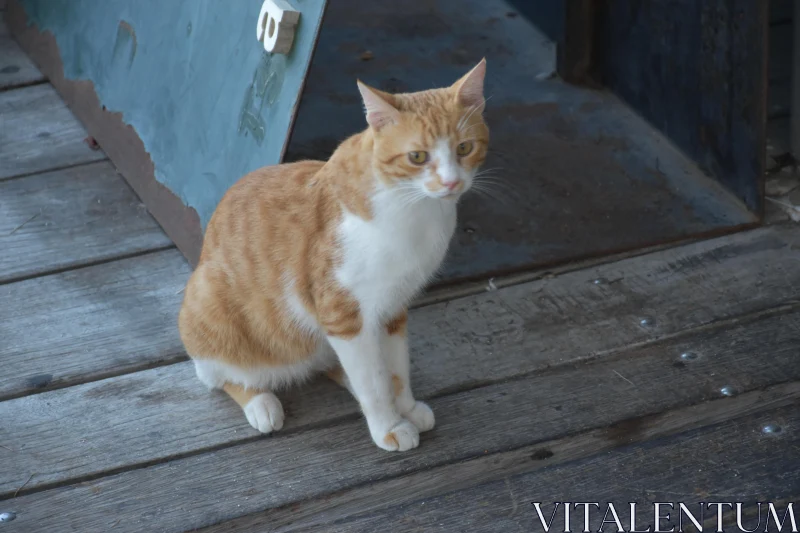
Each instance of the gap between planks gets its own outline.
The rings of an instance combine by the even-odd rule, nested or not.
[[[543,350],[542,341],[555,342],[562,348],[555,353],[571,353],[580,345],[579,359],[588,345],[590,353],[631,341],[653,338],[653,333],[627,323],[648,310],[660,309],[664,316],[660,317],[655,333],[660,335],[685,329],[687,324],[708,324],[746,311],[759,312],[767,302],[798,297],[790,291],[797,274],[797,234],[784,228],[769,228],[749,234],[726,238],[714,243],[705,242],[685,248],[628,260],[591,271],[582,271],[551,280],[494,293],[477,299],[485,305],[477,305],[475,298],[434,307],[434,317],[415,317],[424,323],[430,322],[439,329],[446,326],[455,358],[442,351],[446,346],[439,333],[432,336],[443,362],[447,373],[441,381],[456,380],[467,382],[501,369],[500,375],[513,376],[523,362],[528,368],[551,364],[553,355],[531,362],[530,356],[542,357],[537,350]],[[473,341],[457,343],[464,335],[464,324],[472,321],[491,331],[498,351],[487,367],[464,368],[464,349],[475,346]],[[508,341],[517,338],[507,324],[533,319],[540,311],[544,320],[537,323],[545,332],[529,331],[518,340],[527,341],[515,348],[513,353],[524,358],[503,360]],[[568,309],[533,305],[549,292],[549,298],[557,297],[566,304],[578,306],[582,311],[576,314]],[[610,285],[593,286],[592,279],[601,274],[610,282],[618,278],[621,272],[629,278],[622,286]],[[214,452],[221,455],[235,457],[245,449],[253,451],[259,442]],[[147,476],[154,472],[163,472],[164,464],[155,467],[131,471],[119,475]],[[283,440],[304,442],[308,435],[287,435],[271,442],[276,447]],[[213,453],[179,460],[180,464],[211,460]],[[447,314],[455,310],[459,316],[472,317],[465,323],[463,319],[448,325]],[[483,329],[468,328],[480,348]],[[746,293],[730,292],[731,285],[748,288]],[[317,435],[338,434],[342,428],[335,427]],[[623,322],[604,322],[610,313]],[[113,483],[116,477],[99,479],[98,484]],[[624,371],[626,377],[635,384],[640,379]],[[609,343],[609,330],[621,335]],[[242,424],[241,414],[236,411],[236,420],[230,424]],[[554,373],[543,379],[544,385],[552,381]],[[693,297],[700,307],[698,312],[691,304]],[[479,349],[484,352],[493,350],[491,344]],[[552,322],[555,316],[569,320]],[[68,397],[76,391],[62,391]],[[684,294],[680,292],[681,286],[690,291]],[[463,395],[468,402],[474,394]],[[207,432],[210,425],[199,424]],[[687,279],[694,280],[687,289]],[[208,413],[214,418],[218,411]],[[512,382],[504,386],[517,386]]]
[[[5,127],[0,130],[0,180],[12,178],[18,175],[37,173],[81,163],[103,160],[107,158],[103,150],[92,150],[85,141],[88,135],[85,129],[70,111],[50,84],[39,84],[0,92],[0,113],[3,117]]]
[[[239,510],[219,508],[225,501],[197,501],[198,487],[215,482],[215,492],[228,493],[230,502],[241,498],[244,515],[254,504],[277,508],[297,501],[299,489],[306,500],[360,485],[364,479],[389,478],[402,474],[469,459],[484,453],[498,453],[612,424],[608,437],[619,445],[627,443],[629,434],[657,425],[649,418],[640,418],[719,396],[718,390],[727,383],[746,393],[785,380],[800,378],[796,357],[799,314],[777,320],[772,317],[725,332],[707,332],[699,338],[630,353],[629,357],[595,363],[526,380],[513,381],[438,399],[432,403],[440,416],[438,429],[423,437],[423,448],[410,454],[389,455],[373,448],[360,420],[246,444],[74,485],[66,491],[57,488],[32,494],[26,488],[14,502],[17,508],[35,516],[37,508],[47,508],[53,516],[69,518],[72,508],[83,508],[78,522],[88,527],[89,500],[107,505],[106,497],[91,500],[93,494],[112,494],[127,502],[125,523],[141,528],[142,515],[172,497],[181,508],[167,506],[170,512],[157,517],[160,529],[178,531],[178,525],[196,527],[208,524],[209,514],[235,513]],[[208,430],[216,419],[227,425],[238,409],[232,409],[229,416],[191,398],[194,409],[208,420],[192,419],[188,426]],[[113,430],[126,449],[137,450],[155,438],[147,434],[117,434],[127,426],[139,433],[132,420]],[[175,401],[142,389],[142,399],[167,413]],[[683,367],[673,364],[688,344],[702,355]],[[113,404],[115,392],[110,389],[96,398],[110,414],[120,412]],[[302,412],[314,412],[331,404],[331,397],[321,396],[318,405],[299,406]],[[769,366],[751,357],[757,346],[769,351]],[[85,433],[95,453],[90,461],[103,461],[98,453],[101,440]],[[147,427],[169,428],[171,423],[146,415]],[[62,446],[73,452],[81,447],[70,442],[62,432],[59,437]],[[619,368],[637,386],[632,387],[612,375]],[[58,404],[76,399],[68,396],[57,402],[53,396],[45,402],[58,412]],[[116,400],[132,407],[142,404],[137,398],[121,397]],[[189,399],[178,387],[180,380],[166,379],[176,385],[170,394]],[[301,461],[312,476],[301,475],[292,463]],[[727,409],[736,398],[712,405]],[[170,434],[171,441],[183,441],[186,436]],[[43,449],[30,451],[46,454],[47,442],[42,440]],[[137,492],[141,486],[150,487],[146,496]],[[58,469],[67,469],[67,461],[57,461]],[[760,396],[759,403],[770,401],[771,396]],[[75,417],[56,412],[58,419]],[[293,488],[289,492],[277,490],[284,486]],[[258,480],[269,479],[271,484],[265,485]],[[125,495],[125,491],[137,491],[136,495]],[[251,495],[255,502],[244,505]],[[187,414],[176,413],[183,420]]]
[[[20,277],[10,278],[0,281],[0,286],[39,279],[68,272],[81,270],[142,257],[167,251],[176,249],[175,244],[168,244],[134,252],[124,253],[106,258],[90,260],[84,263],[56,268],[42,272],[38,272],[19,276]],[[0,397],[0,401],[10,398],[14,396]],[[62,386],[70,386],[70,384],[66,384]]]
[[[625,513],[628,502],[637,502],[636,519],[637,523],[654,525],[652,502],[686,502],[692,508],[701,501],[743,501],[745,509],[754,510],[755,501],[787,500],[800,494],[800,468],[793,458],[800,443],[800,413],[797,402],[765,411],[759,407],[756,412],[709,426],[609,450],[545,468],[533,468],[473,486],[467,478],[463,486],[443,495],[434,494],[423,500],[416,500],[310,527],[273,528],[269,531],[301,531],[305,533],[373,533],[386,523],[412,523],[421,531],[434,526],[446,531],[529,533],[537,515],[530,505],[537,500],[549,511],[554,501],[583,502],[614,502]],[[782,435],[768,435],[761,431],[765,422],[777,422],[787,429]],[[602,531],[602,512],[594,513],[593,522],[585,531]],[[204,531],[243,531],[221,525]],[[376,497],[390,499],[395,495],[388,491]],[[579,523],[581,511],[576,509],[572,519]],[[536,458],[517,457],[523,465]],[[664,524],[655,531],[674,531]],[[419,489],[414,485],[398,489],[404,491]],[[581,444],[588,447],[596,443],[590,441]],[[653,531],[652,527],[637,531]],[[325,503],[317,502],[322,509]]]
[[[24,87],[45,83],[46,79],[12,37],[2,14],[5,6],[0,6],[0,92],[17,88]]]
[[[240,411],[221,394],[210,394],[196,382],[190,364],[179,367],[142,372],[125,380],[110,381],[42,395],[0,405],[0,418],[27,413],[22,422],[9,429],[0,429],[0,442],[36,442],[26,446],[26,454],[37,458],[33,463],[22,456],[0,468],[0,478],[13,478],[15,469],[23,465],[24,471],[15,474],[21,479],[28,472],[46,472],[54,469],[70,479],[56,480],[43,474],[22,493],[30,493],[68,483],[83,482],[118,473],[144,468],[168,461],[195,456],[253,442],[260,437],[245,424]],[[454,386],[447,386],[447,375],[452,373],[452,368],[432,366],[419,372],[421,380],[418,397],[432,402],[455,395],[483,394],[482,389],[494,387],[521,387],[515,382],[546,383],[550,380],[560,380],[576,371],[592,373],[593,369],[612,368],[607,373],[612,382],[618,378],[634,387],[638,386],[627,376],[624,361],[654,360],[672,360],[688,346],[701,350],[708,358],[726,348],[717,341],[703,343],[697,339],[713,338],[723,332],[733,340],[745,338],[735,350],[716,358],[717,362],[743,356],[742,352],[756,349],[747,336],[765,337],[763,328],[772,328],[782,320],[782,328],[800,331],[800,312],[782,315],[792,308],[784,307],[718,324],[714,327],[704,327],[655,343],[628,347],[600,360],[572,361],[493,382],[463,382]],[[318,382],[283,397],[284,406],[291,414],[284,429],[275,435],[274,439],[283,439],[302,431],[313,431],[344,424],[358,417],[356,406],[347,394],[331,384]],[[50,419],[75,419],[91,411],[98,401],[103,404],[103,411],[114,413],[127,407],[129,416],[137,414],[159,427],[187,428],[177,420],[189,421],[192,431],[178,437],[186,448],[182,450],[149,438],[140,443],[141,435],[104,431],[105,425],[114,426],[114,416],[102,415],[89,417],[90,423],[78,422],[74,430],[51,435]],[[59,449],[74,450],[87,438],[92,442],[93,457],[89,464],[95,471],[67,466],[71,461],[59,456]],[[137,448],[149,445],[143,457],[123,464],[121,457],[113,457],[116,437]],[[741,377],[733,375],[729,381],[740,390],[752,389],[753,383],[736,383]],[[0,499],[7,497],[12,487],[0,483]],[[215,427],[212,438],[204,429],[198,437],[193,428]],[[489,371],[491,361],[481,362],[476,370]],[[53,465],[42,463],[39,459],[54,454]],[[693,370],[700,373],[705,365],[694,363]],[[177,407],[181,414],[177,418],[171,413]],[[207,440],[203,445],[195,441],[199,438]]]
[[[81,267],[95,265],[121,258],[135,257],[138,253],[169,249],[173,245],[137,197],[108,161],[100,161],[60,170],[42,173],[22,179],[0,181],[0,197],[5,197],[3,216],[0,216],[0,246],[6,253],[0,256],[0,284],[26,280]]]
[[[267,513],[256,513],[198,530],[203,533],[265,531],[284,533],[306,531],[331,524],[336,521],[419,501],[510,477],[570,463],[590,457],[599,456],[620,446],[627,446],[679,435],[703,428],[712,428],[720,424],[795,404],[800,401],[800,382],[792,382],[746,393],[734,398],[716,400],[648,416],[632,421],[622,421],[614,425],[494,454],[472,458],[459,463],[450,464],[354,488],[329,495],[322,499],[306,501],[271,510]],[[616,435],[630,426],[629,438],[621,442]]]
[[[180,531],[218,524],[209,531],[262,531],[257,525],[293,524],[291,530],[305,531],[311,524],[301,519],[315,519],[322,510],[338,515],[321,517],[324,523],[355,511],[362,512],[364,502],[378,508],[384,506],[456,489],[473,481],[484,482],[499,474],[506,476],[537,468],[594,456],[601,452],[731,420],[779,406],[795,404],[800,393],[800,384],[793,382],[739,396],[666,412],[634,423],[624,420],[614,425],[525,446],[512,443],[504,448],[455,459],[458,463],[442,464],[436,460],[427,463],[410,455],[394,459],[382,458],[379,465],[369,457],[338,462],[327,456],[318,461],[314,454],[330,455],[330,450],[307,451],[292,459],[279,452],[273,458],[267,449],[259,464],[266,466],[274,459],[289,467],[288,461],[300,461],[306,466],[301,470],[293,468],[276,479],[266,472],[242,471],[242,454],[212,457],[218,465],[211,474],[196,465],[179,462],[161,470],[164,479],[133,478],[123,475],[93,483],[84,483],[70,488],[23,496],[3,505],[31,521],[21,527],[35,523],[47,531],[49,527],[102,529],[102,524],[113,519],[122,521],[121,531],[141,531],[150,525],[162,531]],[[302,486],[312,482],[315,487],[337,472],[350,484],[327,493],[317,490],[300,501],[291,502],[297,493],[289,479],[294,479]],[[283,491],[285,504],[267,511],[245,512],[254,505],[249,499],[265,502],[276,499],[275,491]],[[188,475],[197,486],[189,491],[184,486]],[[373,474],[352,475],[362,465]],[[114,508],[115,512],[97,517],[98,510]],[[410,491],[394,490],[399,486],[412,487]],[[112,502],[117,499],[126,503],[120,507]],[[236,518],[219,515],[244,513]],[[213,495],[203,488],[214,485]],[[361,456],[360,445],[352,452]],[[303,476],[305,471],[314,471],[311,476]]]
[[[795,282],[800,262],[800,234],[791,226],[773,226],[623,260],[540,280],[419,308],[411,315],[412,349],[416,357],[429,352],[442,359],[455,360],[483,345],[490,352],[534,350],[521,369],[500,357],[500,364],[494,372],[474,378],[503,379],[525,370],[535,370],[551,366],[558,357],[556,343],[582,354],[579,359],[627,345],[657,340],[686,329],[759,311],[800,299],[800,284]],[[80,364],[73,362],[67,374],[56,365],[50,369],[52,379],[42,386],[29,387],[24,380],[37,370],[28,363],[16,373],[21,381],[0,386],[4,397],[16,397],[74,383],[92,381],[94,375],[124,375],[162,359],[164,353],[184,353],[174,324],[180,302],[178,289],[183,287],[189,272],[182,258],[175,264],[175,250],[150,255],[147,266],[137,258],[0,287],[0,293],[26,294],[25,305],[47,305],[48,312],[58,312],[65,302],[49,302],[52,297],[36,293],[57,291],[64,284],[58,276],[69,276],[72,295],[70,308],[83,306],[81,290],[91,294],[107,289],[97,280],[115,287],[125,278],[151,276],[155,261],[159,277],[141,283],[175,287],[176,294],[167,298],[163,289],[147,313],[168,316],[163,344],[156,353],[137,356],[138,365],[129,363],[115,368],[103,343],[89,350]],[[52,327],[62,327],[63,317],[48,319],[43,339],[14,338],[14,320],[0,309],[0,330],[5,322],[13,352],[7,347],[0,359],[23,364],[25,360],[13,355],[21,350],[30,357],[45,357],[49,344],[62,342],[47,336]],[[129,333],[98,322],[96,335],[118,345]],[[659,319],[650,327],[641,327],[638,320],[646,315]],[[478,329],[464,334],[463,320],[477,323]],[[742,295],[734,287],[758,287]],[[36,310],[20,308],[15,312],[29,315]],[[123,299],[108,308],[112,311],[127,300]],[[87,349],[97,342],[87,339]],[[595,285],[595,279],[609,282]]]

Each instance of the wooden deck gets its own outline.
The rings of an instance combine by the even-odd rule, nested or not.
[[[259,437],[234,403],[221,394],[209,393],[196,379],[179,340],[175,321],[189,267],[102,153],[85,142],[86,132],[0,27],[0,421],[0,530],[11,532],[203,531],[286,532],[462,531],[509,532],[541,531],[533,502],[541,502],[548,517],[554,502],[613,502],[627,524],[628,502],[639,502],[637,525],[653,524],[651,502],[743,502],[750,513],[758,502],[774,502],[781,511],[800,494],[800,227],[783,223],[725,237],[602,259],[495,281],[456,287],[424,297],[412,313],[410,324],[415,391],[434,406],[438,424],[415,451],[393,455],[373,447],[356,405],[346,392],[323,380],[281,396],[288,416],[285,428],[273,436]],[[582,510],[576,510],[572,522],[582,524]],[[595,532],[603,514],[592,517]]]

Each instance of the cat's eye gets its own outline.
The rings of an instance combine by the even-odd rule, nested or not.
[[[410,161],[415,164],[420,165],[426,163],[428,160],[428,152],[422,151],[411,151],[408,155]]]
[[[473,148],[473,141],[466,141],[459,144],[456,151],[458,156],[465,156],[472,152]]]

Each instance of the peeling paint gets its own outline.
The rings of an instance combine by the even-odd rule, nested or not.
[[[286,57],[282,55],[274,55],[264,52],[254,73],[252,82],[246,89],[241,111],[238,132],[245,135],[248,131],[260,146],[265,138],[267,126],[262,114],[265,105],[272,105],[279,97],[283,83],[286,66]]]
[[[19,0],[29,17],[28,23],[54,35],[63,61],[65,79],[91,81],[101,103],[108,111],[121,113],[125,123],[133,128],[141,139],[154,164],[155,178],[197,213],[204,228],[225,191],[243,175],[259,167],[280,162],[311,55],[326,0],[305,0],[302,7],[304,24],[299,26],[291,56],[265,56],[263,46],[256,40],[255,29],[261,2],[221,2],[217,0],[103,0]]]

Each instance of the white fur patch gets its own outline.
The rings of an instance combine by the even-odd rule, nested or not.
[[[252,427],[256,429],[260,432],[266,434],[279,430],[283,427],[284,419],[284,413],[280,400],[273,394],[268,392],[254,396],[243,408],[246,418]]]
[[[336,272],[337,280],[358,300],[365,324],[376,324],[391,318],[408,305],[412,299],[434,275],[443,260],[456,225],[456,203],[426,197],[405,208],[398,208],[402,201],[402,192],[387,189],[379,192],[373,200],[374,217],[369,222],[349,213],[345,214],[338,230],[344,259]]]
[[[439,139],[436,144],[432,152],[432,157],[437,166],[437,173],[441,181],[445,185],[460,181],[467,181],[468,173],[459,163],[456,155],[451,147],[449,139]]]
[[[284,301],[286,305],[295,325],[306,333],[320,338],[324,338],[323,330],[313,315],[309,313],[294,290],[294,283],[288,273],[283,276],[284,296]]]
[[[294,365],[274,366],[266,366],[254,368],[245,368],[212,359],[194,359],[196,373],[201,382],[210,388],[220,389],[227,382],[241,385],[247,388],[276,391],[295,383],[307,380],[314,374],[332,367],[337,363],[336,356],[326,341],[321,341],[319,350],[311,357]]]

